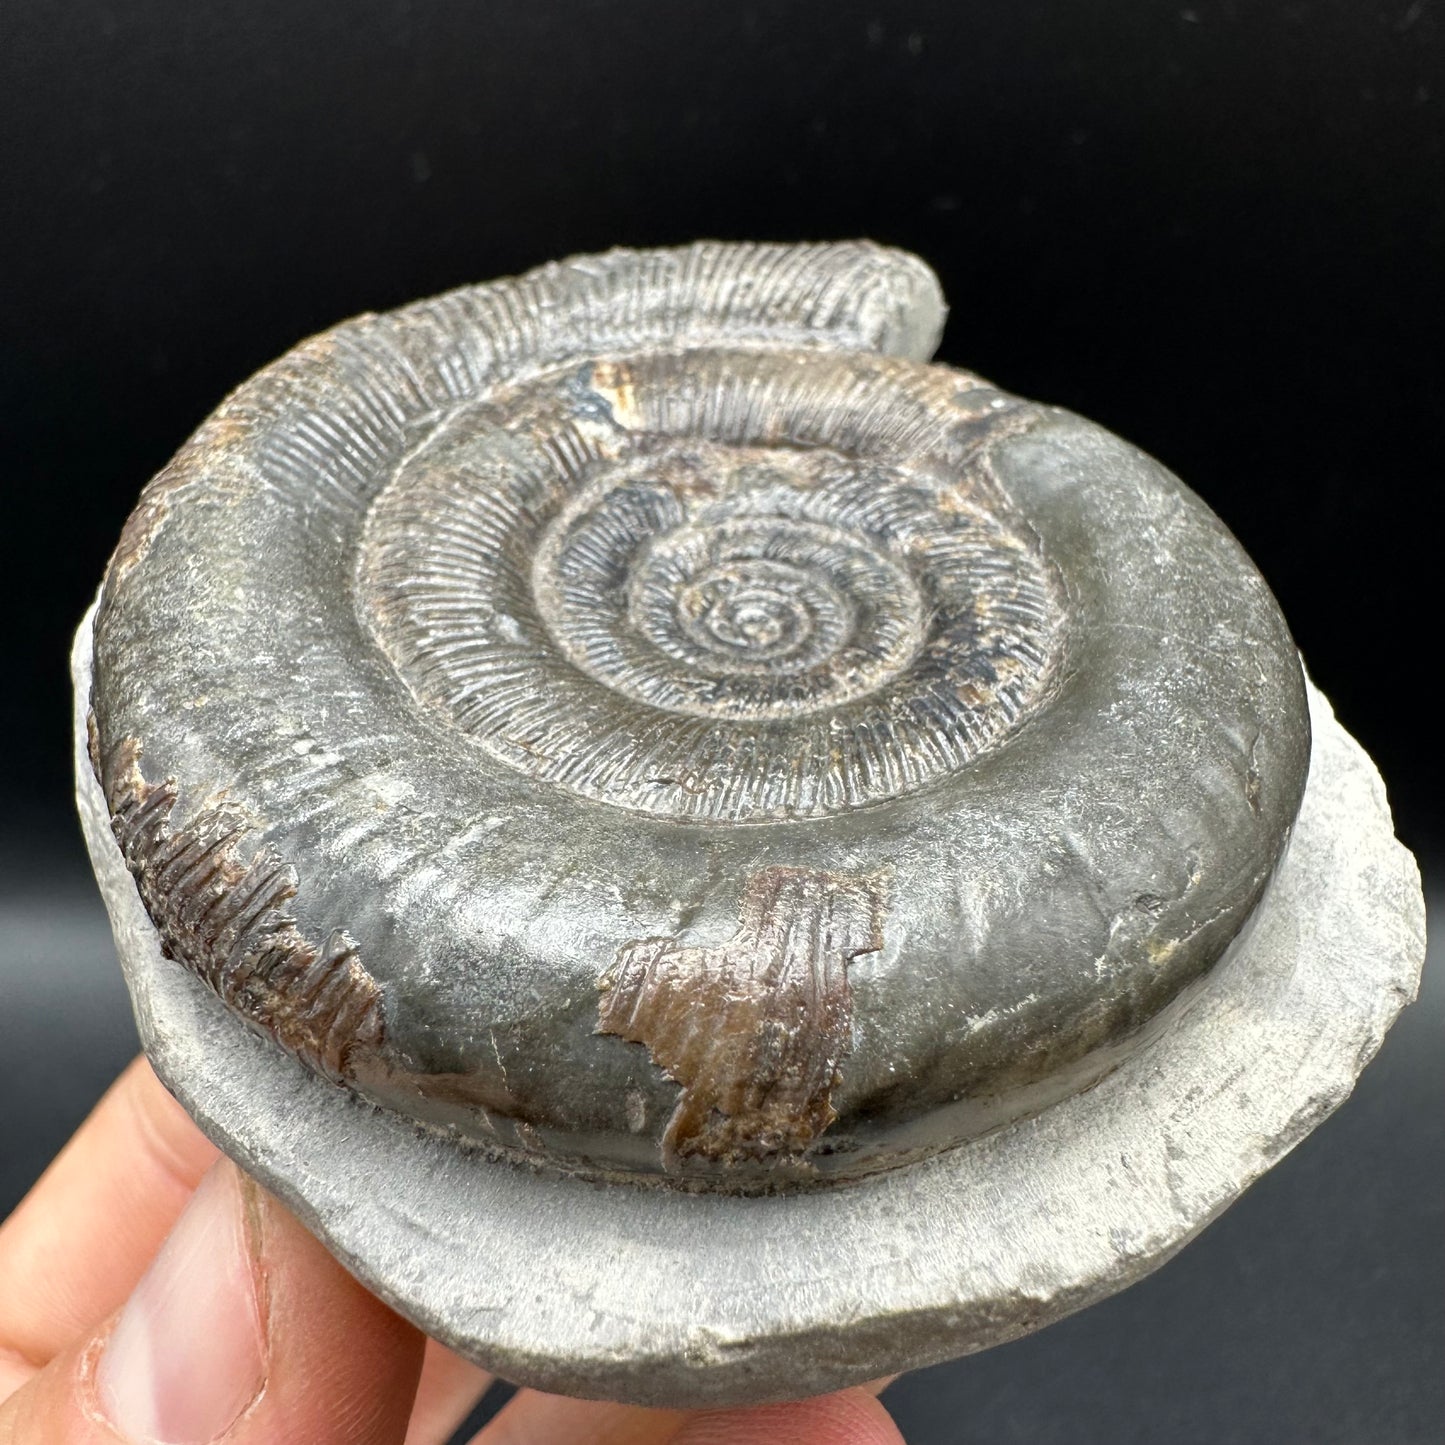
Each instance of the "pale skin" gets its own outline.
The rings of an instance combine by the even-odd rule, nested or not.
[[[124,1072],[0,1231],[0,1445],[435,1445],[444,1445],[490,1383],[487,1374],[425,1337],[355,1282],[277,1201],[248,1179],[203,1137],[141,1059]],[[875,1396],[883,1383],[782,1406],[690,1413],[582,1402],[524,1389],[475,1437],[474,1445],[903,1445],[902,1437]]]

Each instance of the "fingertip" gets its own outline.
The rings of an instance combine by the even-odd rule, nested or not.
[[[279,1441],[324,1445],[397,1445],[404,1438],[423,1354],[423,1336],[357,1283],[290,1213],[224,1159],[210,1170],[119,1312],[63,1350],[0,1408],[0,1440],[7,1445],[92,1445],[165,1441],[224,1441],[226,1445],[273,1445]]]
[[[493,1382],[489,1373],[433,1340],[426,1340],[415,1402],[404,1445],[437,1445],[452,1437]]]
[[[143,1053],[123,1071],[110,1091],[117,1104],[130,1112],[155,1169],[167,1175],[182,1190],[193,1189],[201,1176],[220,1156],[220,1151],[202,1132],[179,1102],[164,1085]]]
[[[425,1341],[421,1333],[355,1280],[280,1202],[251,1180],[245,1181],[267,1304],[268,1373],[263,1397],[237,1445],[296,1439],[316,1445],[391,1445],[404,1438],[422,1364]]]
[[[672,1439],[669,1445],[904,1445],[901,1434],[884,1407],[866,1386],[798,1402],[728,1411],[708,1412],[690,1419]]]
[[[122,1310],[111,1331],[94,1374],[94,1396],[103,1414],[127,1440],[208,1441],[222,1438],[259,1396],[267,1377],[266,1311],[239,1170],[225,1161],[210,1170]]]
[[[17,1383],[121,1306],[217,1154],[141,1057],[127,1067],[0,1230],[0,1381]]]
[[[105,1338],[105,1331],[62,1352],[0,1405],[0,1445],[127,1445],[104,1420],[94,1403],[93,1376]]]

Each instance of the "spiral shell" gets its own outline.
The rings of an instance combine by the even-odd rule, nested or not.
[[[360,562],[360,592],[378,642],[416,694],[505,764],[593,799],[663,815],[731,822],[818,816],[895,797],[948,775],[1008,735],[1047,684],[1059,611],[1050,574],[1022,522],[967,461],[990,431],[1017,420],[992,390],[966,377],[901,369],[873,357],[726,350],[616,359],[553,370],[454,415],[395,471],[371,510]]]
[[[936,280],[917,259],[867,243],[785,246],[707,244],[579,259],[341,326],[269,366],[234,394],[146,491],[112,560],[95,629],[92,758],[138,892],[173,958],[307,1068],[464,1139],[584,1172],[666,1177],[729,1190],[850,1178],[968,1138],[1085,1086],[1152,1035],[1218,961],[1268,880],[1300,801],[1309,749],[1303,687],[1289,635],[1259,577],[1217,520],[1172,476],[1100,429],[927,361],[944,318]]]

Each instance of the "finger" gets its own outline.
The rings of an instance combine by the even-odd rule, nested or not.
[[[470,1413],[490,1385],[492,1378],[490,1374],[432,1340],[427,1340],[420,1379],[405,1445],[444,1445]]]
[[[855,1388],[801,1402],[728,1411],[708,1412],[692,1417],[670,1440],[668,1445],[904,1445],[903,1438],[885,1408],[868,1389]]]
[[[227,1445],[274,1445],[280,1441],[325,1445],[402,1445],[422,1360],[423,1337],[353,1280],[285,1210],[224,1160],[209,1172],[120,1314],[64,1351],[0,1408],[0,1445],[148,1445],[152,1442],[223,1442]]]
[[[746,1416],[749,1411],[722,1411],[701,1415],[694,1412],[655,1409],[591,1402],[529,1390],[520,1392],[474,1440],[471,1445],[550,1445],[561,1440],[573,1445],[669,1445],[681,1438],[678,1433],[695,1422]],[[890,1384],[893,1377],[885,1377],[837,1396],[820,1397],[823,1402],[857,1396],[870,1400]],[[899,1445],[898,1433],[884,1411],[882,1417],[894,1432],[876,1437],[890,1445]],[[814,1400],[795,1406],[769,1407],[776,1410],[811,1409],[821,1402]],[[874,1436],[858,1435],[859,1442],[874,1445]],[[851,1443],[853,1437],[839,1436]]]
[[[564,1441],[571,1445],[666,1445],[689,1416],[683,1411],[658,1410],[581,1400],[530,1390],[520,1391],[474,1439],[471,1445],[552,1445]]]
[[[0,1398],[124,1302],[217,1153],[159,1082],[143,1057],[126,1069],[0,1231]]]

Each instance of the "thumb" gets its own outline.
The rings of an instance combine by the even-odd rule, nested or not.
[[[225,1160],[212,1166],[124,1307],[93,1334],[66,1349],[0,1408],[0,1445],[272,1445],[296,1440],[315,1445],[402,1445],[421,1362],[423,1337],[357,1284],[281,1206]]]

